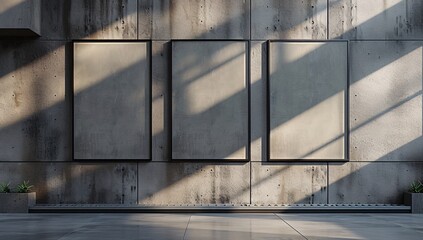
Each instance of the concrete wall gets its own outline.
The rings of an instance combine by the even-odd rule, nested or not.
[[[423,3],[418,0],[329,0],[282,1],[236,0],[225,1],[153,0],[41,0],[40,38],[0,38],[0,182],[9,181],[14,185],[26,179],[35,185],[39,203],[135,203],[151,205],[161,204],[230,203],[274,204],[280,203],[402,203],[402,194],[411,182],[423,177],[422,87],[423,83]],[[79,53],[88,57],[92,69],[84,77],[73,72],[90,64],[78,65]],[[97,121],[103,136],[96,141],[77,137],[90,135]],[[90,54],[88,50],[79,51],[73,40],[80,40],[100,51]],[[269,141],[269,136],[276,136],[287,141]],[[0,18],[13,13],[6,10],[0,11]],[[146,60],[132,61],[138,56],[146,56]],[[275,118],[290,117],[286,123]],[[81,154],[75,161],[73,152]],[[304,129],[305,135],[295,134]],[[332,162],[344,158],[346,162]]]

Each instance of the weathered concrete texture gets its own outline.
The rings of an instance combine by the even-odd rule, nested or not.
[[[149,47],[148,43],[141,42],[133,43],[105,43],[82,42],[74,44],[74,159],[150,159],[150,78]]]
[[[250,0],[215,0],[211,1],[207,0],[159,0],[140,0],[139,29],[139,38],[147,38],[151,34],[152,39],[248,39],[250,36],[249,30],[250,14]],[[151,27],[151,32],[147,29]]]
[[[327,203],[327,164],[311,163],[286,163],[280,164],[272,163],[252,162],[251,165],[252,169],[251,188],[252,204],[262,204],[266,205],[271,204],[283,204],[306,203]]]
[[[186,163],[170,162],[172,163],[160,162],[152,162],[148,163],[139,163],[138,175],[139,179],[139,204],[156,205],[179,204],[242,204],[249,203],[250,189],[250,165],[247,163],[234,163],[218,164],[196,163],[192,162]]]
[[[66,204],[100,203],[109,204],[134,204],[137,200],[137,163],[97,163],[83,164],[75,163],[0,163],[0,182],[10,182],[13,187],[25,180],[30,182],[34,186],[33,190],[37,193],[37,204],[57,204],[61,203]]]
[[[330,38],[355,39],[410,39],[423,38],[423,1],[419,0],[374,0],[370,1],[366,0],[329,0],[330,7],[329,10],[329,24]]]
[[[251,161],[267,161],[267,110],[266,106],[267,102],[266,100],[267,96],[267,85],[266,81],[267,77],[267,42],[263,41],[252,41],[250,51],[250,73],[251,81],[250,99],[251,122],[250,127],[251,134],[250,153]]]
[[[0,6],[0,36],[40,36],[41,9],[40,0],[2,0]]]
[[[0,193],[0,213],[28,213],[29,207],[33,207],[36,203],[36,194],[35,192],[31,192],[29,193]]]
[[[403,195],[409,188],[411,183],[417,179],[420,179],[423,174],[423,163],[415,162],[390,162],[350,162],[341,164],[333,163],[329,163],[329,203],[379,203],[402,204],[404,199]]]
[[[170,101],[171,95],[169,94],[171,73],[170,74],[171,65],[170,67],[171,41],[153,41],[152,44],[152,161],[166,161],[171,159],[170,146],[169,144],[171,135],[170,130],[171,125],[170,122]]]
[[[422,115],[422,74],[423,42],[403,41],[374,41],[370,42],[351,42],[351,50],[350,121],[350,159],[360,161],[392,161],[423,160]]]
[[[404,204],[410,206],[411,206],[411,212],[414,213],[423,213],[423,193],[416,193],[406,192],[404,195]]]
[[[43,38],[52,39],[80,39],[84,38],[91,39],[137,39],[137,0],[43,0],[41,11],[42,18],[41,25],[41,34]]]
[[[327,39],[327,0],[306,0],[302,1],[294,0],[252,0],[251,14],[252,16],[252,31],[251,35],[252,39],[262,40],[269,39]]]
[[[65,74],[66,54],[64,42],[22,41],[2,41],[0,45],[0,87],[1,91],[0,98],[0,161],[37,161],[48,160],[57,161],[70,160],[70,120],[69,101],[65,97],[66,82],[69,80]]]
[[[313,43],[299,43],[271,42],[269,52],[270,56],[269,60],[270,128],[270,159],[344,159],[344,129],[345,93],[347,85],[347,42]]]
[[[172,45],[172,159],[246,159],[248,142],[248,93],[247,62],[247,43],[242,41],[238,42],[222,41],[217,42],[197,41],[174,41]]]

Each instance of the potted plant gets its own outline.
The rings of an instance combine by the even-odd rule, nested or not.
[[[417,181],[412,183],[410,187],[409,192],[406,192],[404,196],[404,200],[405,204],[411,206],[411,209],[412,213],[423,213],[423,184],[421,181]]]
[[[16,186],[16,191],[12,191],[10,187],[10,183],[4,183],[0,184],[0,213],[28,213],[29,208],[35,205],[36,199],[36,192],[30,192],[33,186],[29,184],[29,181],[25,181]]]

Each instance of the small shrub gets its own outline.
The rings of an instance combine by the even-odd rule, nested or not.
[[[10,187],[10,183],[0,183],[0,193],[10,193],[11,191]]]
[[[16,187],[16,191],[19,193],[28,193],[33,186],[31,185],[29,185],[29,181],[24,181],[24,182],[20,184]]]
[[[412,193],[423,193],[423,183],[420,181],[415,181],[417,182],[413,182],[410,187],[409,191]]]

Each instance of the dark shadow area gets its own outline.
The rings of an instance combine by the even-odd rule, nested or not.
[[[2,172],[9,173],[0,175],[0,182],[10,182],[12,187],[24,181],[28,181],[34,186],[33,190],[37,195],[37,204],[88,204],[92,203],[101,204],[136,204],[138,195],[137,190],[137,163],[114,163],[104,162],[100,164],[95,163],[79,162],[22,162],[18,163],[12,162],[2,162]]]
[[[329,186],[328,203],[371,203],[400,204],[404,203],[403,193],[408,191],[410,184],[421,177],[423,173],[423,159],[420,153],[409,152],[409,148],[415,148],[416,144],[422,141],[423,137],[419,137],[400,147],[386,154],[375,161],[368,162],[364,161],[356,161],[344,164],[338,163],[329,163]],[[406,157],[414,160],[405,161],[401,161],[403,152],[408,152]],[[390,161],[380,161],[380,159],[393,159]]]
[[[2,127],[0,137],[2,144],[0,148],[1,153],[0,161],[8,161],[55,160],[59,159],[70,160],[71,146],[69,141],[71,120],[70,107],[70,95],[66,93],[70,80],[66,72],[72,71],[67,65],[67,52],[70,46],[62,42],[53,42],[49,43],[28,41],[12,42],[1,42],[0,49],[0,75],[3,76],[0,82],[2,86],[2,108],[9,113],[2,116]],[[44,58],[45,54],[49,54],[49,59]],[[31,62],[31,65],[24,65]]]

